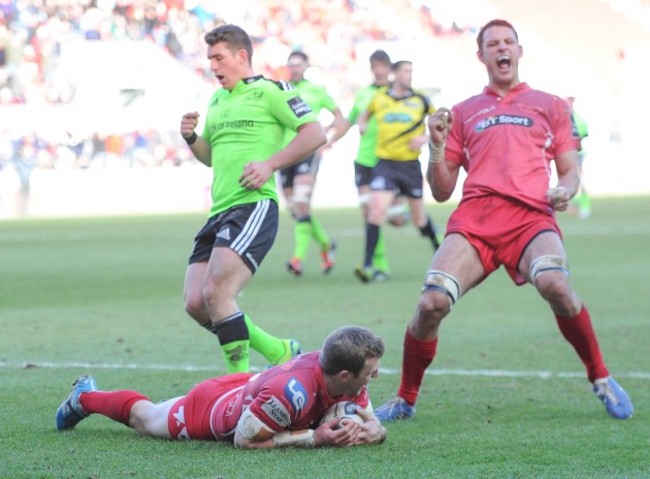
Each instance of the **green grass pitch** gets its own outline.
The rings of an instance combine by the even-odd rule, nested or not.
[[[183,311],[182,282],[193,236],[204,222],[204,215],[0,221],[0,361],[1,433],[0,478],[208,478],[212,479],[261,478],[650,478],[650,354],[650,298],[648,284],[650,265],[650,198],[595,199],[593,216],[585,221],[561,214],[574,285],[590,309],[608,367],[633,398],[636,414],[628,421],[611,420],[590,389],[579,360],[557,330],[549,309],[530,286],[516,288],[501,269],[462,299],[442,325],[439,353],[428,373],[414,420],[388,425],[389,435],[385,445],[345,449],[242,451],[221,443],[163,441],[140,437],[127,428],[102,417],[90,417],[71,432],[56,432],[53,417],[76,375],[92,372],[102,389],[136,388],[156,401],[180,395],[201,379],[225,372],[215,338],[194,323]],[[270,333],[299,338],[305,350],[317,349],[328,332],[346,323],[367,326],[385,338],[387,349],[380,378],[371,383],[370,391],[375,407],[394,394],[398,384],[403,332],[416,304],[432,249],[411,226],[386,229],[388,251],[394,272],[390,282],[362,285],[351,275],[364,250],[360,214],[355,208],[315,211],[338,242],[337,265],[329,277],[320,274],[317,250],[313,246],[302,278],[293,278],[283,270],[293,244],[291,219],[283,214],[277,243],[239,300],[241,308]],[[428,204],[427,208],[439,225],[445,225],[451,206]],[[262,357],[252,356],[254,367],[266,367]]]

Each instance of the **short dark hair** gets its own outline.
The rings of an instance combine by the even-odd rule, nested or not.
[[[293,57],[297,57],[303,60],[304,62],[309,63],[309,59],[306,53],[305,53],[301,50],[294,50],[289,54],[288,59],[290,59]]]
[[[401,60],[392,64],[391,68],[393,72],[397,71],[399,69],[404,65],[412,65],[412,62],[407,60]]]
[[[324,374],[333,375],[344,370],[351,372],[354,376],[358,376],[364,368],[367,359],[380,358],[384,355],[385,348],[383,340],[367,329],[359,326],[346,326],[338,329],[329,334],[323,345],[320,356],[320,363]]]
[[[515,29],[511,23],[505,20],[501,19],[493,19],[484,25],[480,30],[477,37],[477,42],[479,50],[482,50],[483,38],[484,34],[487,29],[496,26],[501,26],[510,28],[513,32],[518,43],[518,35]]]
[[[376,50],[370,55],[369,60],[372,64],[372,62],[376,62],[388,64],[389,64],[390,66],[391,62],[389,55],[383,50],[380,49]]]
[[[239,50],[243,49],[247,52],[250,64],[252,62],[253,50],[252,42],[249,36],[241,27],[231,24],[227,24],[216,27],[205,35],[203,40],[210,46],[223,42],[227,44],[229,49],[234,53]]]

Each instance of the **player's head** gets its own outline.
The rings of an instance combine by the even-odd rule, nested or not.
[[[325,340],[320,355],[320,361],[323,372],[328,375],[333,375],[345,369],[355,375],[359,375],[363,369],[368,359],[379,359],[383,356],[385,348],[383,340],[367,329],[359,326],[346,326],[338,329],[329,334]]]
[[[519,83],[518,74],[518,62],[523,53],[523,49],[519,43],[517,32],[511,24],[505,20],[495,19],[487,23],[481,28],[477,37],[478,50],[477,55],[480,61],[485,64],[488,74],[491,86],[503,90],[507,90]]]
[[[323,345],[320,355],[320,364],[323,371],[326,387],[329,395],[335,397],[344,394],[352,396],[357,396],[368,383],[370,379],[378,377],[379,361],[383,355],[385,348],[383,340],[367,329],[362,327],[352,326],[347,326],[338,329],[328,335]]]
[[[396,62],[392,66],[393,82],[402,88],[407,89],[411,89],[413,70],[413,65],[411,61],[401,60]]]
[[[290,82],[298,82],[304,78],[304,74],[306,70],[309,66],[309,60],[307,54],[300,50],[296,50],[291,52],[288,58],[287,62],[287,66],[289,70],[290,74]]]
[[[481,27],[477,36],[477,43],[479,51],[482,49],[483,43],[485,39],[485,31],[492,27],[498,26],[501,27],[505,27],[511,30],[514,35],[515,40],[518,42],[518,35],[513,25],[509,22],[505,20],[501,19],[493,19]]]
[[[378,49],[371,54],[369,59],[370,63],[370,68],[374,78],[374,83],[378,85],[384,85],[388,84],[391,71],[391,61],[389,55],[384,50]]]
[[[235,25],[228,24],[217,27],[205,35],[204,39],[208,46],[208,58],[210,62],[210,68],[224,88],[231,90],[240,80],[251,74],[251,70],[253,50],[251,39],[243,29]]]

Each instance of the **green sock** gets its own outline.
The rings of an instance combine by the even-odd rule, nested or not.
[[[249,372],[249,340],[240,340],[221,345],[222,351],[227,368],[228,373],[245,372]]]
[[[295,244],[293,256],[301,261],[304,261],[311,241],[311,232],[312,228],[311,224],[311,220],[309,216],[305,217],[299,218],[294,227],[294,234]]]
[[[250,347],[264,356],[270,363],[274,364],[285,355],[285,345],[283,340],[268,333],[255,324],[246,314],[244,317],[249,333],[250,341]]]
[[[373,255],[372,262],[373,267],[376,271],[380,271],[386,273],[390,273],[390,267],[387,259],[385,245],[384,236],[380,229],[378,241]]]
[[[329,236],[324,228],[320,222],[312,214],[311,219],[311,235],[313,239],[317,242],[320,248],[320,251],[325,251],[329,249],[331,245],[331,240]]]
[[[208,323],[203,326],[217,336],[221,345],[222,353],[229,373],[249,371],[249,353],[250,337],[243,313],[239,311],[221,321]]]

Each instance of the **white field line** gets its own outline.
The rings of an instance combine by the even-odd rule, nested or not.
[[[9,369],[43,368],[56,369],[80,369],[91,370],[102,369],[125,370],[146,370],[192,372],[226,373],[210,366],[199,366],[166,364],[104,363],[62,362],[25,362],[21,363],[0,361],[0,368]],[[427,369],[426,374],[430,376],[455,376],[509,378],[538,378],[542,379],[561,378],[585,378],[585,372],[521,371],[496,369],[490,370],[445,369]],[[619,378],[650,379],[650,372],[635,371],[631,372],[615,372],[615,377]],[[391,375],[398,375],[402,372],[396,369],[380,368],[380,374]],[[259,372],[260,368],[253,366],[251,370]]]

